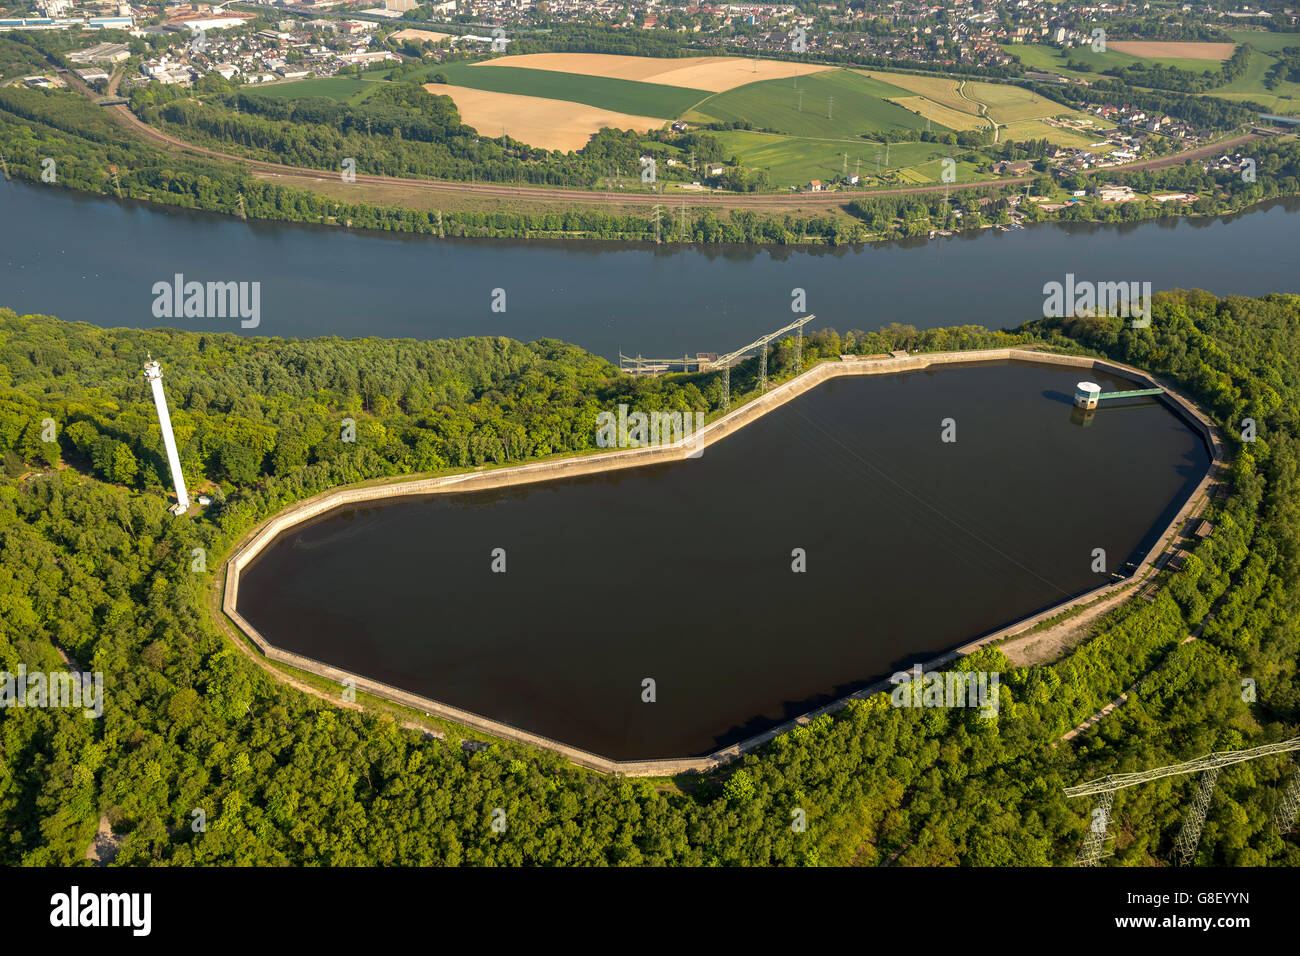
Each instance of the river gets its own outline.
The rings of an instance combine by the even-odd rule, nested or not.
[[[254,222],[77,194],[53,186],[0,181],[0,306],[110,326],[160,326],[275,336],[375,336],[431,338],[497,334],[519,339],[560,338],[612,359],[621,350],[659,358],[703,351],[726,352],[791,321],[792,289],[803,289],[817,328],[874,330],[893,321],[925,328],[972,323],[994,328],[1011,327],[1043,314],[1043,284],[1073,272],[1080,281],[1151,281],[1153,288],[1203,288],[1220,295],[1300,291],[1296,252],[1300,226],[1300,200],[1280,200],[1248,213],[1215,219],[1154,221],[1129,226],[1042,224],[1021,230],[841,248],[639,246],[588,242],[449,240],[298,225]],[[178,274],[187,281],[259,283],[258,326],[242,330],[238,318],[160,319],[153,316],[154,285]]]

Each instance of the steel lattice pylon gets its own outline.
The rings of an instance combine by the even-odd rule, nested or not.
[[[1105,828],[1108,824],[1114,793],[1126,788],[1179,775],[1200,773],[1201,780],[1174,846],[1175,852],[1184,866],[1194,859],[1204,822],[1216,787],[1218,773],[1224,767],[1271,755],[1300,751],[1300,737],[1235,752],[1214,752],[1186,762],[1133,773],[1111,775],[1064,789],[1066,797],[1098,795],[1103,830],[1090,827],[1077,858],[1078,865],[1090,866],[1103,856],[1101,850],[1106,841]],[[1283,835],[1294,828],[1300,808],[1300,768],[1296,769],[1273,819]]]
[[[1216,787],[1219,768],[1214,767],[1202,773],[1198,787],[1174,846],[1174,851],[1181,865],[1189,865],[1194,859],[1205,819]]]
[[[1296,825],[1297,816],[1300,812],[1300,767],[1297,767],[1290,778],[1281,802],[1275,812],[1274,822],[1280,832],[1284,834],[1289,833]]]
[[[1110,790],[1117,790],[1169,777],[1208,770],[1251,760],[1264,756],[1300,750],[1300,737],[1241,751],[1212,753],[1186,762],[1134,773],[1111,775],[1063,790],[1067,797],[1087,796]]]
[[[1114,799],[1115,791],[1106,791],[1101,793],[1097,808],[1093,812],[1089,828],[1076,860],[1076,865],[1087,867],[1095,866],[1098,860],[1110,854],[1103,851],[1107,842],[1111,839],[1107,833]]]

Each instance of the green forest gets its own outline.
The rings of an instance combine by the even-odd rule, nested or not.
[[[54,708],[0,709],[0,865],[81,864],[103,814],[121,840],[115,864],[694,865],[1069,865],[1092,809],[1061,794],[1065,785],[1292,737],[1300,720],[1300,420],[1300,297],[1226,298],[1181,291],[1157,295],[1150,329],[1135,330],[1114,319],[1036,320],[1008,333],[976,328],[819,332],[805,339],[805,363],[901,348],[922,351],[1027,343],[1115,358],[1170,377],[1222,425],[1231,443],[1231,495],[1213,505],[1214,531],[1152,601],[1128,601],[1099,621],[1092,639],[1055,664],[1013,668],[995,646],[963,660],[960,667],[1003,673],[1000,715],[990,720],[964,710],[894,708],[882,694],[789,733],[713,775],[674,781],[612,779],[572,767],[556,755],[498,741],[479,750],[403,728],[383,711],[346,709],[276,681],[218,631],[212,597],[233,542],[286,504],[338,485],[381,477],[498,465],[592,448],[594,410],[634,399],[639,408],[690,409],[718,404],[716,374],[627,379],[606,361],[560,341],[267,339],[161,330],[108,330],[0,309],[0,668],[102,670],[107,703],[101,720]],[[1199,848],[1200,865],[1300,864],[1300,845],[1276,831],[1269,818],[1296,764],[1273,757],[1224,769]],[[1181,776],[1121,793],[1114,812],[1115,865],[1165,864],[1196,779]],[[182,460],[195,489],[212,495],[211,506],[186,519],[169,515],[161,443],[140,362],[148,352],[163,361]],[[1062,734],[1136,682],[1127,704],[1071,743],[1055,745]],[[784,342],[769,355],[773,379],[793,373],[793,349]],[[758,369],[755,358],[732,374],[733,396],[752,391]],[[356,419],[356,443],[339,441],[342,418]],[[1237,441],[1242,418],[1258,423],[1254,441]],[[494,807],[509,814],[504,834],[490,827]],[[1243,700],[1242,679],[1258,683],[1257,700]],[[793,810],[807,813],[806,832],[791,828]],[[195,548],[210,556],[196,572]],[[1200,640],[1182,642],[1202,622]]]

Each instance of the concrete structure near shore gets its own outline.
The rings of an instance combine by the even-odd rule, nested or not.
[[[1082,605],[1088,604],[1151,574],[1168,537],[1209,502],[1208,490],[1224,460],[1225,446],[1215,425],[1193,403],[1147,373],[1132,367],[1102,359],[1017,348],[1001,348],[875,358],[848,356],[819,364],[704,427],[687,441],[445,476],[330,491],[287,508],[251,531],[227,563],[222,610],[267,658],[337,682],[350,681],[356,689],[503,739],[556,751],[583,768],[629,776],[670,776],[683,773],[704,773],[726,764],[801,725],[894,687],[885,679],[740,742],[699,757],[617,761],[280,649],[266,640],[237,610],[240,573],[283,532],[339,506],[395,498],[469,492],[514,486],[686,459],[830,379],[858,375],[887,375],[949,365],[1011,361],[1049,364],[1108,373],[1143,383],[1164,404],[1203,437],[1211,457],[1207,473],[1131,574],[975,639],[920,666],[928,672]]]

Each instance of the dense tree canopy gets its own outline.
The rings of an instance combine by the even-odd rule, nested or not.
[[[894,708],[882,694],[796,730],[685,791],[576,771],[555,755],[499,742],[478,751],[402,728],[383,712],[348,710],[276,682],[217,631],[209,598],[220,560],[252,525],[289,502],[345,482],[590,448],[590,412],[633,395],[643,406],[688,409],[716,403],[716,377],[702,374],[632,382],[595,357],[561,342],[253,339],[187,332],[108,330],[0,310],[0,668],[102,670],[108,699],[101,720],[50,707],[0,710],[0,863],[48,864],[80,861],[103,813],[123,838],[118,863],[517,864],[1066,864],[1074,857],[1090,809],[1061,795],[1063,785],[1296,735],[1300,714],[1300,486],[1300,296],[1217,299],[1201,292],[1158,295],[1151,329],[1136,331],[1115,320],[1039,320],[1011,334],[972,328],[811,334],[805,345],[809,362],[846,352],[967,348],[1026,341],[1112,356],[1170,376],[1196,397],[1233,440],[1232,493],[1211,515],[1217,529],[1153,601],[1131,600],[1100,620],[1090,641],[1054,664],[1013,668],[995,647],[963,660],[960,667],[1003,673],[1002,709],[991,721],[971,711]],[[1274,758],[1224,770],[1200,848],[1203,864],[1300,863],[1300,846],[1279,837],[1269,820],[1290,766]],[[1166,860],[1194,779],[1175,778],[1122,794],[1114,822],[1118,863]],[[167,514],[161,446],[139,362],[147,351],[163,356],[184,464],[216,501],[195,518]],[[1053,745],[1061,734],[1136,683],[1130,701],[1073,744]],[[1250,416],[1259,425],[1256,441],[1237,443],[1235,424]],[[733,374],[733,394],[753,386],[753,362]],[[788,348],[771,354],[773,376],[791,372]],[[357,421],[357,442],[338,441],[341,418]],[[489,828],[494,807],[510,816],[505,835]],[[193,570],[195,547],[211,555],[206,573]],[[1244,700],[1244,677],[1258,682],[1258,700]],[[791,827],[793,809],[807,813],[806,832]],[[1201,640],[1181,643],[1202,622]]]

